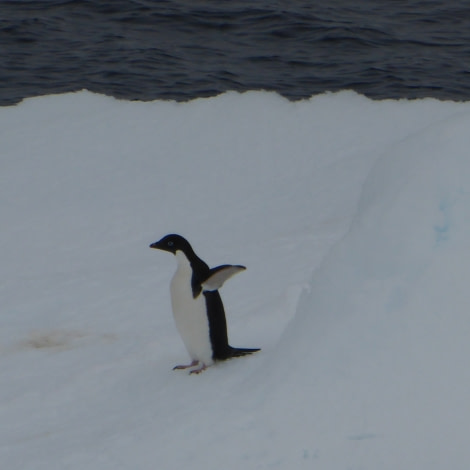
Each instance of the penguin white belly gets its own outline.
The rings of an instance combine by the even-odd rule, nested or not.
[[[172,308],[176,326],[189,354],[191,359],[199,361],[208,366],[213,363],[212,357],[213,353],[210,340],[209,325],[206,309],[205,297],[201,294],[194,300],[191,286],[192,270],[190,264],[183,253],[178,251],[176,254],[178,262],[178,268],[171,281],[170,290],[171,294]]]

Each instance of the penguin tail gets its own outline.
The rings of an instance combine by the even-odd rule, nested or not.
[[[230,347],[230,357],[239,357],[252,354],[256,352],[260,351],[260,348],[238,348]]]
[[[231,346],[227,345],[223,348],[220,348],[214,352],[213,357],[214,360],[218,360],[222,361],[237,357],[240,357],[252,354],[256,352],[260,351],[260,348],[235,348]]]

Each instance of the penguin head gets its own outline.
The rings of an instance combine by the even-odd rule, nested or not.
[[[159,249],[165,251],[175,254],[177,251],[181,251],[186,254],[192,250],[191,246],[187,240],[181,236],[176,234],[169,234],[164,237],[160,240],[150,245],[150,248]]]

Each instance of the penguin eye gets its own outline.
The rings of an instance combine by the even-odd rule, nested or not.
[[[167,244],[169,247],[173,246],[174,244],[174,242],[172,241],[168,241]]]

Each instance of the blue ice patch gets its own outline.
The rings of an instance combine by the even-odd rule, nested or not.
[[[439,205],[439,210],[441,214],[442,218],[442,223],[434,225],[435,243],[439,245],[447,241],[448,241],[451,222],[450,212],[451,206],[447,199],[442,199]]]

